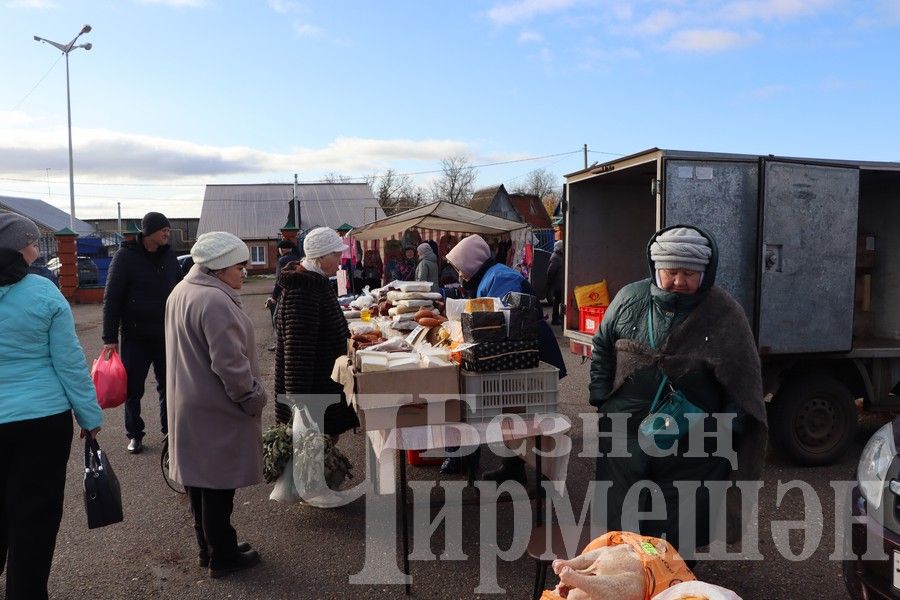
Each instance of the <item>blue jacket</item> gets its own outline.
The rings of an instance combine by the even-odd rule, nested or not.
[[[517,292],[536,295],[534,288],[520,273],[501,263],[496,263],[488,268],[484,273],[477,287],[477,297],[493,297],[502,298],[509,292]],[[538,325],[538,343],[540,360],[559,368],[559,379],[567,375],[566,366],[554,334],[550,328],[544,320],[539,320]]]
[[[72,409],[80,426],[85,429],[94,429],[102,424],[101,410],[97,402],[95,391],[75,329],[74,321],[70,307],[57,288],[48,279],[29,273],[21,280],[13,284],[0,286],[0,385],[0,424],[45,417]]]

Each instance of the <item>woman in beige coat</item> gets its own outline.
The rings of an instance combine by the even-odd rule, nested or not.
[[[236,533],[230,522],[236,488],[253,485],[262,482],[261,412],[266,402],[266,394],[259,376],[253,324],[243,310],[239,294],[249,254],[246,244],[228,232],[210,232],[199,237],[191,252],[195,264],[184,280],[175,287],[166,304],[167,383],[170,476],[185,486],[189,494],[201,566],[208,566],[210,577],[220,577],[230,572],[250,567],[259,562],[259,554],[244,543],[238,545]]]

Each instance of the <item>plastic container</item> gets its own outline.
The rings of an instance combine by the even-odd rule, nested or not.
[[[480,373],[460,371],[460,390],[470,402],[464,403],[465,420],[469,422],[478,422],[489,421],[500,414],[514,414],[527,415],[556,412],[558,405],[558,369],[545,363],[541,363],[538,368]]]
[[[442,465],[443,459],[439,457],[431,458],[424,458],[420,455],[426,451],[420,450],[407,450],[407,463],[412,466],[437,466]]]
[[[586,333],[593,334],[597,332],[607,309],[607,306],[592,306],[579,308],[579,315],[580,321],[579,326],[579,330]]]

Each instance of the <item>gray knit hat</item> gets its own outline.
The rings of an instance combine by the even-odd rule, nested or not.
[[[684,269],[703,272],[709,263],[712,251],[708,240],[696,230],[688,227],[678,227],[663,232],[656,237],[650,248],[651,259],[655,269]]]
[[[12,212],[0,212],[0,248],[19,251],[40,238],[40,231],[34,222],[27,218]]]

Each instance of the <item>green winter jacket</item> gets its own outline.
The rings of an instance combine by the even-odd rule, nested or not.
[[[651,277],[625,286],[616,295],[607,310],[600,327],[593,339],[589,403],[605,412],[630,412],[641,418],[647,414],[661,376],[658,368],[646,368],[635,373],[612,394],[616,370],[616,342],[621,339],[631,339],[649,346],[648,323],[648,312],[653,309],[653,321],[657,348],[662,347],[669,333],[687,317],[708,295],[715,282],[718,258],[717,244],[710,234],[694,226],[709,242],[712,254],[698,291],[694,294],[668,292],[659,288],[655,282],[655,271],[650,255],[650,247],[660,233],[683,225],[676,225],[661,230],[651,238],[647,246],[647,259]],[[682,379],[680,388],[673,379],[673,385],[685,392],[692,401],[712,411],[722,409],[720,386],[709,373],[693,373]]]

